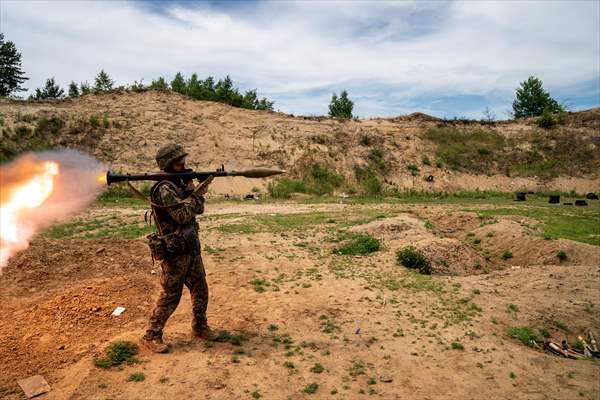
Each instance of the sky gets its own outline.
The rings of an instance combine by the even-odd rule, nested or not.
[[[119,86],[142,80],[145,84],[162,75],[170,82],[177,71],[188,77],[195,71],[200,78],[230,76],[241,90],[257,89],[259,95],[275,101],[274,109],[297,115],[326,115],[332,93],[347,90],[354,103],[354,114],[362,118],[395,116],[421,112],[440,117],[482,118],[486,106],[500,119],[507,119],[518,83],[532,75],[540,78],[551,95],[574,111],[600,106],[600,1],[471,1],[441,2],[381,1],[224,1],[220,2],[176,1],[20,1],[0,0],[0,30],[22,53],[22,66],[30,80],[24,85],[31,92],[52,76],[64,88],[72,80],[93,82],[94,76],[103,68]]]

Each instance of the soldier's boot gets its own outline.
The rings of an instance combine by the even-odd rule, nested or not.
[[[161,337],[152,337],[142,336],[141,342],[146,348],[155,353],[168,353],[169,349],[168,345],[164,343]]]
[[[193,331],[192,336],[193,339],[208,341],[214,341],[218,338],[219,334],[208,326],[204,326],[200,328]]]

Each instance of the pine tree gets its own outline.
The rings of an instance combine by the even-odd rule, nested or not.
[[[80,94],[79,91],[78,85],[73,81],[71,81],[69,85],[68,92],[68,96],[72,98],[79,97]]]
[[[513,103],[514,118],[524,118],[528,117],[539,116],[543,114],[545,110],[550,113],[562,112],[565,109],[554,99],[550,95],[543,87],[542,81],[534,76],[530,76],[527,80],[520,83],[520,87],[516,91],[516,98]]]
[[[36,100],[54,99],[58,99],[64,97],[64,89],[60,88],[58,84],[56,84],[54,78],[50,78],[46,80],[45,86],[42,89],[38,88],[35,91],[35,95],[31,97]]]
[[[103,70],[101,70],[98,74],[95,79],[95,83],[94,90],[96,92],[108,91],[112,89],[114,84],[114,81],[110,79],[109,75]]]
[[[83,96],[87,95],[91,93],[91,88],[88,82],[84,82],[80,83],[80,95]]]
[[[0,33],[0,96],[7,96],[16,91],[23,91],[27,90],[19,85],[29,79],[24,76],[24,73],[21,68],[21,53],[18,52],[13,42],[4,40],[4,34]]]
[[[202,91],[201,82],[198,78],[197,74],[193,73],[186,85],[186,94],[191,97],[197,99],[201,99],[201,93]]]
[[[176,92],[183,94],[185,94],[187,90],[186,88],[186,84],[184,78],[181,73],[178,72],[175,76],[173,80],[171,82],[171,89]]]
[[[340,97],[338,98],[337,94],[333,93],[329,106],[329,116],[331,117],[348,119],[352,118],[352,112],[354,103],[348,98],[348,94],[346,90],[345,90],[340,93]]]
[[[167,90],[169,89],[168,85],[163,77],[160,77],[156,80],[152,80],[152,82],[150,86],[150,89],[163,90]]]

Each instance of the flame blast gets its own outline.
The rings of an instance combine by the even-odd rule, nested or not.
[[[58,221],[81,211],[96,199],[105,186],[98,178],[107,170],[102,164],[93,158],[74,150],[60,150],[24,154],[15,160],[0,166],[0,273],[15,253],[28,247],[30,239],[39,231]]]

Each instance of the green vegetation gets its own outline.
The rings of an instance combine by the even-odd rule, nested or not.
[[[516,98],[512,105],[515,118],[522,118],[539,116],[546,112],[555,113],[564,111],[564,107],[554,100],[546,90],[544,90],[542,81],[531,75],[528,79],[520,83],[520,87],[516,91]]]
[[[524,344],[530,347],[535,347],[535,343],[539,340],[535,334],[532,328],[528,327],[512,327],[507,330],[507,335],[512,338],[518,339],[520,341]]]
[[[107,349],[105,358],[95,358],[93,363],[97,366],[103,368],[109,368],[120,365],[124,363],[132,364],[137,362],[137,360],[134,356],[138,353],[138,348],[136,344],[128,341],[115,341],[110,344]]]
[[[310,370],[311,372],[319,374],[323,372],[324,371],[324,367],[319,363],[315,363],[313,367],[310,368]]]
[[[303,170],[304,172],[301,179],[293,179],[283,178],[268,184],[268,191],[271,196],[275,198],[289,198],[292,193],[303,193],[312,194],[320,196],[325,195],[331,195],[334,191],[345,183],[344,177],[325,165],[317,163],[313,163]]]
[[[457,341],[451,343],[451,345],[452,349],[459,350],[464,350],[464,346],[459,342],[455,342]]]
[[[311,383],[305,387],[303,391],[306,393],[311,394],[313,394],[318,390],[319,386],[317,383]]]
[[[370,167],[355,167],[355,174],[361,188],[362,194],[368,196],[377,196],[381,195],[383,191],[383,187],[381,182],[374,170]]]
[[[401,249],[396,252],[396,257],[397,263],[404,266],[408,268],[414,269],[418,271],[422,274],[431,274],[432,271],[430,262],[422,253],[413,246],[408,246]]]
[[[436,154],[436,158],[451,169],[462,171],[482,173],[488,173],[492,163],[497,162],[501,157],[500,152],[505,145],[505,141],[504,137],[492,131],[467,131],[454,128],[430,128],[423,135],[424,138],[433,142],[438,146]]]
[[[414,176],[418,175],[419,171],[419,167],[414,164],[408,164],[406,168],[407,168],[408,172],[409,170],[413,176]]]
[[[214,341],[217,342],[226,343],[230,343],[237,346],[241,346],[246,339],[247,338],[240,334],[238,335],[229,333],[231,332],[224,330],[220,331]]]
[[[371,236],[367,235],[361,235],[356,237],[355,237],[349,242],[344,245],[333,250],[334,254],[349,255],[366,255],[380,250],[381,244],[379,240]]]
[[[551,207],[544,204],[519,208],[497,208],[481,210],[477,210],[482,216],[515,215],[524,216],[538,220],[543,234],[549,237],[569,239],[596,245],[600,245],[600,233],[597,222],[600,218],[600,212],[597,208],[583,210],[570,208],[564,208]]]
[[[145,380],[145,374],[141,372],[137,372],[132,374],[128,377],[127,381],[132,382],[140,382]]]
[[[140,237],[152,232],[154,228],[145,224],[144,222],[130,223],[119,221],[115,215],[88,219],[76,219],[70,222],[53,225],[44,232],[45,235],[52,238],[68,238],[77,237],[92,238],[115,237],[126,238],[131,239]]]
[[[527,136],[506,138],[494,130],[448,127],[439,127],[426,130],[421,136],[437,145],[436,156],[448,169],[480,174],[503,173],[509,176],[521,176],[548,179],[564,174],[572,174],[573,169],[583,173],[592,172],[599,157],[593,150],[593,139],[573,132],[568,132],[568,128],[543,132],[534,132]]]
[[[42,89],[38,88],[35,90],[35,94],[30,96],[28,100],[36,100],[59,99],[64,97],[64,89],[60,88],[58,84],[56,84],[54,78],[50,78],[46,80],[45,86]]]
[[[510,250],[506,250],[502,253],[501,257],[503,260],[507,260],[513,257],[513,255],[511,251]]]
[[[566,260],[568,258],[566,252],[562,250],[560,250],[557,252],[557,256],[558,258],[561,262]]]
[[[27,90],[21,87],[22,83],[29,79],[25,75],[21,68],[21,54],[17,49],[15,45],[12,41],[5,41],[4,34],[0,32],[0,71],[2,71],[2,76],[0,76],[0,97],[5,97],[15,92]]]
[[[260,393],[258,393],[260,392],[256,390],[251,393],[251,397],[254,399],[260,399],[262,397]]]
[[[331,117],[345,119],[350,119],[353,117],[352,112],[354,103],[348,98],[348,94],[346,90],[343,90],[340,94],[339,99],[336,93],[333,93],[329,106],[329,116]]]

